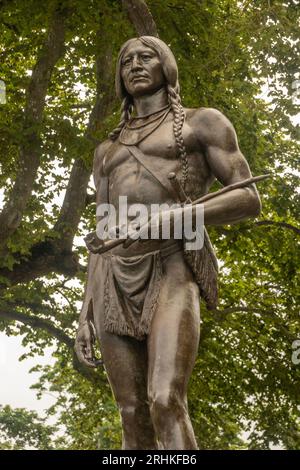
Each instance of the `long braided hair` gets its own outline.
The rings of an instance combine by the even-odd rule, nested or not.
[[[123,128],[130,119],[133,109],[132,99],[125,88],[121,75],[121,71],[122,61],[124,54],[131,43],[138,40],[155,51],[160,58],[167,85],[166,86],[169,102],[173,115],[173,131],[181,162],[182,174],[181,183],[184,189],[187,180],[189,168],[187,155],[182,134],[182,130],[185,118],[184,110],[181,104],[180,89],[178,79],[178,70],[175,58],[169,47],[161,40],[155,37],[149,36],[142,36],[140,37],[131,39],[124,44],[121,49],[117,61],[115,82],[116,86],[116,92],[118,96],[122,101],[121,110],[121,118],[117,127],[109,134],[109,138],[113,141],[117,139]]]

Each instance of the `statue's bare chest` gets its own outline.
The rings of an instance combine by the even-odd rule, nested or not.
[[[162,172],[166,166],[171,171],[176,171],[180,165],[180,157],[173,130],[173,120],[169,120],[165,122],[157,129],[138,144],[139,149],[145,154],[151,156],[154,160],[155,158],[157,165],[159,160],[162,165]],[[138,163],[130,153],[126,145],[116,142],[110,149],[104,159],[103,165],[104,173],[108,176],[120,166],[125,167],[131,166],[132,169]],[[183,130],[184,141],[189,158],[191,160],[195,159],[194,154],[197,150],[197,146],[189,126],[185,124]]]
[[[153,193],[162,201],[165,196],[159,194],[162,189],[157,181],[155,181],[149,172],[130,152],[128,146],[121,144],[117,141],[111,146],[104,159],[103,164],[103,173],[109,177],[110,185],[110,194],[132,194],[132,201],[139,194],[147,193],[143,201],[153,199]],[[152,133],[139,143],[138,146],[142,153],[147,156],[147,163],[155,166],[156,170],[167,177],[170,172],[175,172],[180,180],[182,173],[181,159],[178,145],[175,138],[173,126],[173,119],[172,116]],[[182,131],[183,139],[187,154],[189,167],[189,171],[186,189],[189,195],[205,194],[212,180],[212,176],[202,152],[201,147],[197,141],[192,130],[187,122],[185,122]]]

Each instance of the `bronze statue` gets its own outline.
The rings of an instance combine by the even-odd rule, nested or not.
[[[215,308],[217,300],[217,262],[206,231],[203,249],[189,252],[184,247],[184,240],[160,239],[139,240],[132,244],[114,241],[109,250],[102,250],[103,243],[93,234],[87,238],[90,253],[87,282],[76,342],[76,350],[80,360],[88,366],[95,367],[97,363],[93,352],[94,330],[99,341],[102,356],[112,390],[120,411],[122,421],[124,449],[198,449],[188,412],[187,399],[187,386],[197,355],[200,330],[200,293],[209,308]],[[128,40],[120,50],[116,71],[116,91],[122,100],[121,119],[119,125],[95,151],[93,174],[97,193],[97,205],[107,201],[118,208],[119,196],[126,195],[130,204],[140,203],[145,205],[199,200],[203,201],[205,225],[229,224],[258,215],[262,206],[247,163],[240,151],[233,126],[221,112],[208,108],[186,109],[181,106],[176,60],[167,45],[155,37],[143,36]],[[216,177],[227,189],[214,197],[206,196]]]

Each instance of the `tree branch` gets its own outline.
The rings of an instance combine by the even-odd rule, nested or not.
[[[60,245],[63,250],[67,251],[71,251],[73,243],[73,239],[80,221],[81,215],[86,205],[87,192],[87,188],[92,169],[86,165],[82,159],[77,159],[73,165],[65,196],[60,213],[54,228],[55,231],[60,233]],[[97,94],[95,103],[89,117],[89,120],[85,134],[86,139],[94,142],[93,132],[100,128],[102,122],[110,113],[114,104],[113,91],[112,47],[99,47],[100,53],[96,59]],[[98,31],[98,35],[101,35],[101,31]]]
[[[300,235],[300,228],[288,223],[279,221],[269,220],[265,219],[267,220],[255,221],[251,223],[253,224],[243,225],[237,228],[239,232],[252,229],[255,226],[273,226],[279,228],[286,228],[289,230],[293,231],[296,235]],[[230,232],[230,230],[220,226],[216,226],[213,228],[219,232],[226,234]]]
[[[226,318],[226,316],[232,313],[244,312],[245,313],[251,313],[270,314],[274,314],[274,310],[267,311],[263,311],[259,308],[246,307],[240,306],[237,306],[233,307],[225,308],[222,310],[217,309],[213,311],[212,311],[215,317],[222,321]]]
[[[52,17],[49,28],[47,38],[33,70],[27,91],[24,113],[24,120],[23,129],[24,143],[21,144],[19,155],[19,168],[12,191],[0,215],[0,243],[3,244],[12,233],[17,229],[21,222],[23,214],[31,194],[34,182],[39,165],[41,153],[40,130],[45,102],[46,95],[52,73],[57,62],[62,55],[64,50],[66,9],[61,10],[56,9]]]
[[[258,221],[254,222],[254,225],[259,226],[275,226],[289,229],[290,230],[291,230],[298,235],[300,235],[300,228],[294,226],[288,223],[284,222],[279,222],[271,220],[261,220],[263,221]]]
[[[135,28],[139,36],[146,35],[159,37],[158,33],[157,28],[151,13],[145,1],[143,0],[122,0],[123,7],[127,13],[130,21]]]
[[[9,309],[5,309],[5,311],[1,310],[0,313],[0,319],[2,320],[4,319],[10,321],[18,321],[24,324],[31,326],[36,329],[41,329],[45,331],[55,338],[59,341],[63,343],[69,348],[73,348],[74,340],[67,335],[61,330],[55,326],[50,322],[41,318],[34,316],[30,316],[26,314],[18,312],[15,310]]]
[[[81,159],[77,159],[74,163],[71,172],[63,203],[57,220],[54,226],[54,231],[59,233],[61,237],[57,241],[63,251],[69,252],[72,250],[73,240],[80,221],[81,215],[86,205],[86,198],[87,188],[91,173],[91,168],[87,168],[85,162]]]
[[[282,320],[276,316],[275,310],[271,308],[266,310],[264,310],[258,307],[251,307],[235,306],[233,307],[225,308],[222,310],[217,309],[211,312],[216,320],[221,323],[225,321],[228,315],[232,313],[248,313],[250,314],[257,313],[263,316],[270,315],[272,319],[277,325],[280,330],[292,341],[294,337],[289,331],[283,324]]]
[[[31,249],[31,254],[26,258],[19,256],[20,259],[18,263],[14,265],[13,271],[7,268],[0,269],[0,276],[6,278],[10,285],[14,285],[23,282],[28,282],[39,277],[46,275],[52,272],[56,272],[68,276],[74,276],[80,271],[85,270],[85,268],[79,264],[77,253],[62,250],[59,244],[59,241],[48,237],[48,238],[34,245]],[[0,288],[4,288],[8,286],[2,282],[0,284]]]
[[[0,310],[0,320],[17,321],[29,326],[33,327],[35,329],[40,329],[45,331],[60,342],[64,343],[68,348],[72,355],[72,361],[74,369],[81,374],[81,375],[94,384],[98,384],[103,382],[99,374],[94,370],[87,367],[79,361],[76,354],[74,350],[74,339],[70,337],[65,333],[50,322],[41,318],[24,314],[11,309],[4,309],[6,311]]]

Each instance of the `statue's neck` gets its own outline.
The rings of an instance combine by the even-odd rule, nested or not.
[[[137,116],[141,116],[148,115],[155,112],[168,105],[168,97],[167,92],[165,87],[158,90],[150,95],[145,95],[133,98],[133,102],[136,113]]]

